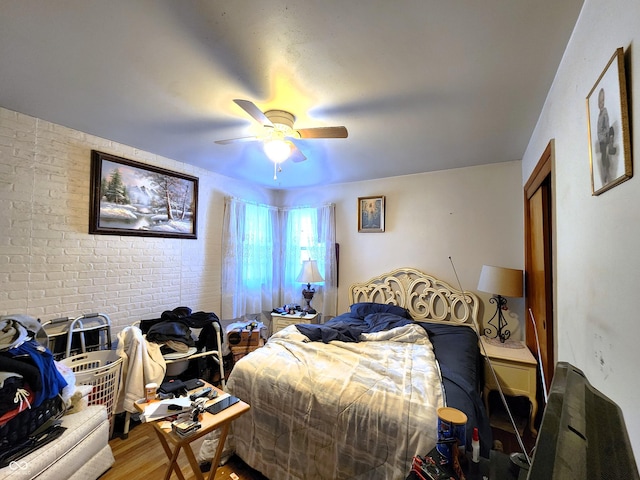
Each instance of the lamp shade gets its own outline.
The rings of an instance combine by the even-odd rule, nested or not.
[[[302,268],[297,278],[297,282],[310,284],[311,283],[316,283],[325,281],[319,272],[317,265],[317,261],[313,260],[307,260],[303,261]]]
[[[508,297],[523,297],[523,271],[521,270],[493,266],[483,265],[478,284],[478,290],[496,295]]]
[[[268,158],[273,162],[277,164],[281,163],[288,159],[291,153],[291,143],[281,138],[273,138],[264,142],[263,149]]]

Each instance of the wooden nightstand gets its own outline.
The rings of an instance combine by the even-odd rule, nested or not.
[[[272,313],[272,334],[277,332],[290,325],[301,324],[306,324],[317,323],[320,313],[311,314],[307,314],[303,316],[299,314],[292,314],[294,315],[284,314]]]
[[[534,437],[538,435],[534,423],[538,407],[536,396],[537,385],[536,381],[537,365],[535,358],[522,341],[523,348],[509,348],[490,343],[483,335],[480,340],[485,348],[481,350],[481,354],[488,356],[505,395],[527,397],[531,404],[531,408],[529,420],[529,429]],[[487,412],[489,416],[489,392],[498,390],[494,377],[486,360],[484,361],[484,371],[485,382],[484,391],[484,401]]]

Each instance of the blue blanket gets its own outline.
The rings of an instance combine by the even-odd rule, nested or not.
[[[359,342],[361,333],[371,333],[383,331],[402,326],[413,322],[412,320],[393,314],[383,312],[368,314],[362,319],[350,316],[349,314],[343,314],[332,319],[324,324],[300,324],[296,325],[298,330],[312,341],[320,341],[327,343],[336,340],[346,342]]]

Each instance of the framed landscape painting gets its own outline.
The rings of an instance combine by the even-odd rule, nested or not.
[[[92,150],[89,234],[150,236],[193,239],[197,239],[197,220],[198,178]]]

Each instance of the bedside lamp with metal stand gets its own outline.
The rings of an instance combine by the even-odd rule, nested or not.
[[[311,306],[311,301],[315,293],[315,289],[311,287],[311,283],[323,282],[324,280],[318,270],[317,261],[313,260],[307,260],[303,262],[301,271],[296,280],[298,282],[307,284],[305,289],[303,287],[302,293],[307,305],[302,309],[306,313],[313,314],[317,313]]]
[[[478,284],[478,290],[495,295],[490,299],[490,303],[495,303],[497,308],[492,318],[487,322],[494,328],[484,328],[484,335],[490,338],[499,338],[502,344],[510,337],[510,331],[505,328],[509,325],[504,317],[503,310],[507,310],[507,301],[505,297],[523,297],[523,271],[521,270],[493,266],[483,265]],[[492,322],[497,319],[497,325]],[[495,329],[495,335],[491,335]]]

